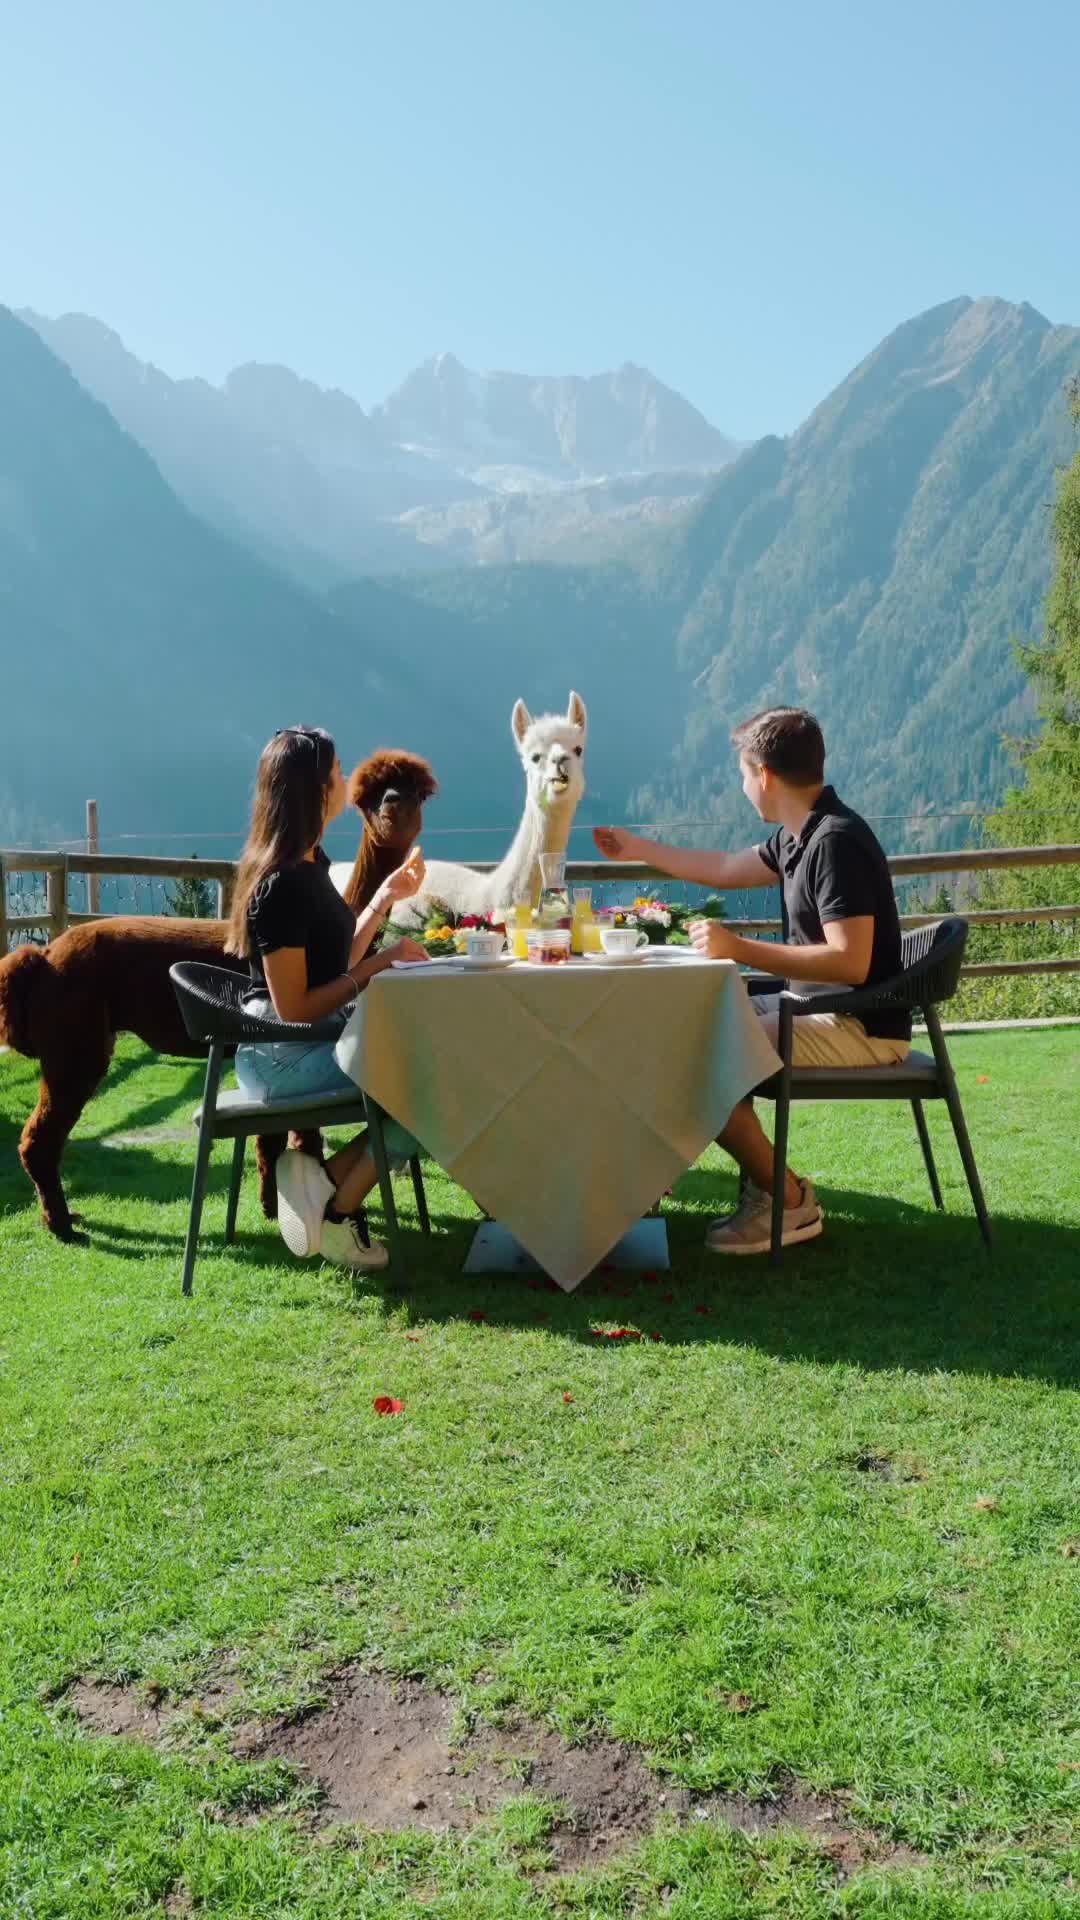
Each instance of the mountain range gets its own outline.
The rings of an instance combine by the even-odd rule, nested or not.
[[[881,829],[890,846],[964,837],[942,811],[980,809],[998,799],[1008,772],[1003,736],[1028,725],[1031,707],[1008,637],[1036,631],[1049,568],[1048,507],[1056,465],[1072,451],[1063,385],[1080,366],[1080,335],[1019,304],[961,297],[902,324],[785,440],[768,436],[682,492],[702,426],[649,425],[612,375],[597,417],[581,381],[564,416],[549,382],[536,418],[522,410],[528,386],[475,388],[437,361],[371,414],[280,369],[240,369],[220,388],[131,373],[115,334],[81,321],[118,370],[112,401],[103,375],[73,377],[74,352],[0,308],[0,616],[6,695],[0,802],[78,827],[86,794],[100,799],[104,823],[200,835],[242,825],[256,748],[273,728],[306,717],[331,725],[349,759],[388,739],[429,754],[443,783],[431,825],[512,827],[521,799],[507,718],[519,693],[535,711],[579,688],[591,709],[587,802],[580,817],[709,821],[711,836],[753,838],[727,739],[733,721],[775,699],[809,703],[825,723],[833,777],[872,816],[923,815],[928,833],[898,821]],[[384,483],[476,488],[402,513],[486,513],[561,500],[558,462],[608,461],[619,420],[621,459],[669,457],[665,513],[645,512],[632,475],[573,483],[607,501],[604,513],[580,515],[558,561],[412,568],[374,579],[297,564],[308,535],[355,524],[318,474],[353,472],[358,495],[382,505]],[[483,491],[484,455],[514,447],[539,477],[529,496]],[[187,389],[170,446],[188,461],[184,490],[153,445],[178,389]],[[193,493],[214,484],[216,507],[195,511]],[[500,851],[470,840],[457,853]]]
[[[115,332],[79,313],[49,319],[28,310],[19,315],[146,449],[183,502],[220,530],[245,541],[310,586],[323,587],[366,573],[535,557],[556,550],[584,518],[592,531],[607,519],[617,541],[630,507],[646,519],[669,518],[739,451],[695,409],[644,369],[631,366],[587,379],[472,372],[447,352],[430,359],[370,414],[343,391],[324,389],[284,367],[250,362],[231,371],[220,388],[202,379],[174,379],[130,353]]]

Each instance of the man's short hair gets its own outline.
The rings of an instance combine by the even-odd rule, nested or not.
[[[816,719],[806,710],[788,707],[775,707],[758,713],[735,728],[730,738],[740,755],[796,787],[808,787],[822,781],[824,776],[825,746],[821,729]]]

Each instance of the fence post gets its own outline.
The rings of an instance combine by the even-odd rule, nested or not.
[[[99,836],[98,807],[95,799],[88,799],[86,805],[86,849],[88,854],[96,854],[100,851]],[[87,911],[95,915],[100,913],[100,875],[90,873],[87,877]]]
[[[227,920],[231,912],[232,902],[235,889],[235,867],[228,878],[217,882],[218,904],[218,917],[222,920]]]
[[[49,917],[49,941],[55,940],[68,925],[67,870],[67,853],[60,855],[58,864],[49,868],[46,875],[47,893],[47,909]]]

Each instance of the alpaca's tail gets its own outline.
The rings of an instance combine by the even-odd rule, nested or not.
[[[26,944],[0,959],[0,1043],[35,1059],[40,1053],[43,1018],[46,1020],[57,980],[42,948]]]

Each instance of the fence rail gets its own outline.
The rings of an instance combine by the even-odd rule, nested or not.
[[[198,879],[216,887],[218,917],[227,916],[235,883],[236,863],[228,860],[75,851],[0,849],[0,954],[6,953],[9,933],[45,933],[53,940],[68,926],[119,916],[74,910],[69,903],[69,881],[72,876],[87,877],[96,884],[103,877],[141,877],[160,880]],[[1080,866],[1080,844],[1017,848],[967,849],[921,854],[895,854],[887,860],[894,877],[972,873],[1061,865]],[[569,884],[645,885],[661,882],[671,885],[670,877],[643,863],[568,859],[566,871]],[[964,915],[972,925],[1016,925],[1043,922],[1070,922],[1080,919],[1080,902],[1020,909],[974,909]],[[1080,955],[1032,960],[976,963],[963,968],[964,977],[1080,972]],[[10,913],[7,901],[7,874],[38,873],[45,876],[46,912]],[[748,934],[774,934],[782,931],[779,918],[731,918],[732,929]],[[904,928],[927,924],[937,916],[919,911],[900,915]],[[494,872],[497,861],[467,862],[479,872]]]

